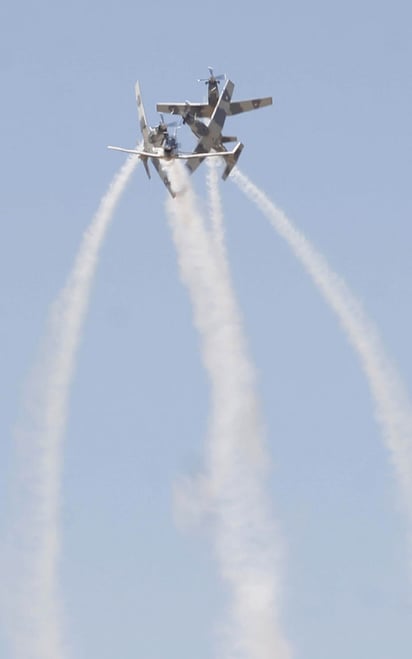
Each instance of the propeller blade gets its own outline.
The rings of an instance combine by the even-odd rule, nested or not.
[[[213,67],[209,66],[208,69],[210,74],[209,78],[205,78],[197,79],[198,82],[203,82],[207,84],[212,81],[214,81],[218,82],[227,78],[225,74],[220,74],[215,76],[213,71]]]
[[[159,129],[161,127],[166,127],[166,128],[178,126],[179,124],[179,122],[178,121],[166,122],[164,118],[164,115],[159,113],[160,119]]]

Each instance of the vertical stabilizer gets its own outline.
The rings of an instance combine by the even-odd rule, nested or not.
[[[225,169],[222,175],[222,180],[226,180],[233,168],[236,164],[239,158],[244,147],[243,143],[239,142],[233,151],[227,154],[224,158],[226,165]]]

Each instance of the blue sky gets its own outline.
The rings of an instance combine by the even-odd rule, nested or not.
[[[133,84],[140,79],[149,122],[156,123],[155,102],[167,100],[201,100],[206,90],[195,80],[206,75],[209,64],[235,81],[234,98],[273,94],[274,107],[232,119],[233,130],[246,145],[238,166],[285,210],[347,281],[381,331],[386,348],[412,392],[411,324],[411,104],[411,9],[407,3],[256,2],[240,10],[238,3],[198,5],[159,2],[142,8],[136,3],[93,2],[12,4],[1,9],[2,137],[2,238],[0,242],[1,430],[0,528],[5,532],[13,429],[20,413],[22,388],[44,328],[49,306],[65,282],[83,233],[123,156],[106,151],[106,144],[134,145],[137,131]],[[62,585],[72,657],[207,658],[213,654],[215,632],[226,600],[212,558],[207,530],[191,534],[177,529],[173,515],[172,486],[181,475],[196,473],[201,464],[209,410],[209,393],[187,295],[180,282],[164,206],[166,192],[157,177],[149,181],[139,167],[121,202],[101,256],[73,384],[64,463]],[[360,366],[333,316],[294,257],[259,212],[229,180],[222,187],[229,256],[250,349],[256,365],[273,470],[269,494],[285,540],[284,627],[298,659],[409,657],[411,600],[405,520]],[[204,170],[193,176],[195,187],[204,195]],[[0,656],[12,659],[4,640]]]

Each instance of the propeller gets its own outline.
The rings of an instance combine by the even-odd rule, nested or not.
[[[159,125],[159,126],[163,126],[167,128],[175,127],[179,126],[179,122],[178,121],[168,122],[170,123],[165,122],[163,113],[162,115],[161,113],[160,116],[161,121]]]
[[[213,68],[209,66],[208,69],[210,74],[209,78],[198,79],[198,82],[205,82],[203,83],[207,84],[210,82],[216,82],[218,83],[226,78],[225,74],[220,74],[216,76],[215,76],[213,72]]]

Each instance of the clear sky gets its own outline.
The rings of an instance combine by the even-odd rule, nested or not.
[[[0,531],[6,533],[13,429],[19,417],[23,385],[44,329],[48,309],[66,280],[83,234],[123,157],[106,150],[106,144],[133,145],[138,137],[133,83],[139,78],[149,121],[156,124],[156,101],[203,100],[206,88],[195,81],[207,75],[207,65],[228,74],[235,83],[234,99],[272,94],[274,107],[231,119],[230,128],[246,145],[238,166],[282,207],[349,284],[379,328],[387,350],[412,392],[411,314],[412,276],[411,248],[412,58],[412,10],[406,1],[315,2],[194,3],[74,2],[9,3],[0,9],[0,67],[2,80],[0,294],[1,375],[0,380]],[[186,291],[180,282],[164,205],[167,192],[155,175],[150,182],[138,167],[119,206],[99,263],[73,385],[64,461],[62,586],[72,658],[204,659],[213,656],[214,635],[224,609],[225,593],[218,579],[207,531],[182,532],[174,521],[172,487],[181,476],[195,474],[200,467],[209,411],[209,393]],[[302,269],[262,215],[229,180],[222,187],[229,257],[250,349],[257,368],[269,450],[273,464],[269,493],[285,542],[283,624],[297,659],[409,659],[412,645],[412,583],[406,524],[364,376],[337,322]],[[192,180],[203,197],[205,171],[199,168]],[[0,635],[0,658],[13,659]]]

